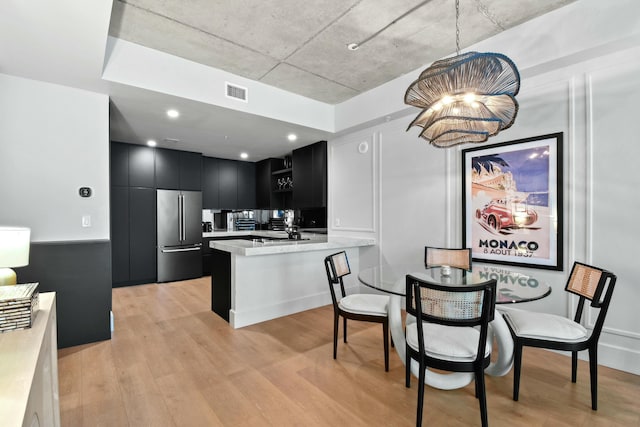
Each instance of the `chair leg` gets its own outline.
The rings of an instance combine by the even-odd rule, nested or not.
[[[389,370],[389,342],[388,321],[387,323],[386,321],[382,323],[383,329],[383,337],[384,351],[385,371],[388,372]]]
[[[419,372],[418,394],[417,409],[416,426],[418,427],[422,426],[422,416],[423,410],[424,392],[425,384],[426,366],[424,363],[420,363]]]
[[[476,372],[475,376],[476,388],[478,396],[480,408],[481,420],[483,427],[487,427],[488,425],[487,405],[486,398],[486,392],[484,372],[481,370],[480,372]]]
[[[597,410],[597,343],[596,343],[589,347],[590,378],[591,392],[592,410]]]
[[[477,378],[477,373],[475,373],[474,383],[475,387],[475,397],[478,398],[479,398],[479,382]]]
[[[339,319],[339,315],[336,313],[334,316],[334,321],[333,342],[333,358],[336,359],[337,357],[337,345],[338,331]]]
[[[345,316],[343,319],[343,339],[344,343],[347,343],[347,319]]]
[[[577,370],[578,352],[576,351],[572,351],[572,372],[571,381],[576,384],[577,378]]]
[[[409,353],[409,348],[407,344],[405,352],[406,357],[405,364],[405,384],[406,388],[410,388],[411,384],[410,385],[411,381],[410,375],[411,377],[411,370],[410,372],[412,359]]]
[[[514,372],[513,395],[513,400],[518,402],[519,396],[520,377],[521,371],[522,355],[523,347],[521,343],[515,342],[514,345]]]

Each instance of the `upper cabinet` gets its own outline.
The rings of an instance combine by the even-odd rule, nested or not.
[[[203,157],[203,208],[208,209],[251,209],[256,208],[256,164],[252,162],[246,162],[208,157]]]
[[[200,191],[202,188],[202,156],[200,153],[188,152],[181,152],[180,161],[180,190]]]
[[[115,142],[111,144],[110,161],[110,177],[112,186],[129,186],[129,145]]]
[[[237,164],[238,162],[234,160],[222,159],[218,159],[219,189],[219,204],[218,208],[227,209],[234,209],[238,207],[237,190],[238,181]]]
[[[155,187],[154,171],[155,151],[153,148],[137,145],[130,145],[129,148],[128,158],[129,184],[130,187],[140,187],[151,188]]]
[[[188,152],[164,149],[156,149],[155,171],[157,188],[162,189],[186,190],[199,191],[202,189],[202,157],[200,153]]]
[[[303,208],[315,208],[326,207],[327,203],[327,144],[325,140],[320,142],[294,150],[293,155],[292,178],[293,176],[293,207],[300,209]]]
[[[325,140],[320,142],[294,150],[288,162],[281,159],[272,158],[263,160],[256,164],[256,204],[259,209],[292,209],[325,208],[327,204],[327,144]]]
[[[252,162],[237,162],[237,207],[244,209],[252,209],[257,207],[256,200],[256,164]]]
[[[203,173],[202,178],[203,200],[203,209],[214,209],[219,208],[219,169],[218,167],[219,159],[210,157],[203,157]]]

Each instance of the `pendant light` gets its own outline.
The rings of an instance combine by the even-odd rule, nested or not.
[[[436,61],[421,73],[418,79],[411,84],[405,94],[405,103],[423,109],[408,127],[419,126],[423,128],[420,136],[436,147],[445,148],[465,143],[481,143],[513,124],[518,111],[518,104],[515,98],[520,88],[520,76],[515,64],[504,54],[471,52],[460,54],[459,39],[459,0],[456,0],[456,56]]]

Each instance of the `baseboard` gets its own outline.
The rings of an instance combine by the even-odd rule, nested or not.
[[[331,299],[328,289],[326,293],[321,293],[283,302],[276,304],[242,312],[238,312],[232,309],[230,311],[229,322],[233,328],[239,328],[281,317],[331,304]]]

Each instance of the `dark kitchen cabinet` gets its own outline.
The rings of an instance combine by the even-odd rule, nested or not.
[[[164,149],[157,149],[155,165],[156,185],[157,189],[187,190],[200,191],[202,187],[202,155],[198,153]]]
[[[112,143],[110,155],[111,170],[110,177],[112,186],[129,186],[129,145],[121,143]]]
[[[220,207],[219,202],[219,181],[218,164],[219,158],[203,157],[202,191],[203,193],[203,209],[216,209]]]
[[[138,187],[155,188],[155,149],[148,147],[136,145],[129,145],[128,155],[129,187]]]
[[[321,207],[326,207],[327,203],[327,144],[325,140],[312,145],[312,207],[316,208]]]
[[[312,164],[313,160],[311,147],[307,146],[299,149],[293,150],[292,156],[293,166],[293,171],[292,173],[294,185],[293,204],[295,208],[307,208],[312,206],[312,193],[313,189],[312,176]]]
[[[211,276],[211,266],[213,249],[210,246],[210,242],[215,239],[211,238],[202,238],[202,264],[203,276]]]
[[[180,189],[180,159],[179,152],[174,150],[156,149],[156,161],[155,168],[156,178],[156,184],[158,189]]]
[[[228,322],[229,320],[229,312],[231,308],[231,253],[213,249],[211,261],[211,292],[212,296],[211,309],[221,317]]]
[[[155,225],[156,209],[156,190],[152,188],[111,186],[111,238],[112,260],[112,281],[114,286],[118,286],[154,282],[156,277],[156,229]]]
[[[256,163],[256,181],[255,185],[256,189],[256,207],[259,209],[271,209],[271,165],[272,159],[265,159]]]
[[[208,157],[203,157],[202,176],[203,208],[208,209],[251,209],[256,208],[256,163]]]
[[[234,209],[238,207],[237,187],[238,183],[237,161],[225,159],[218,159],[219,206],[217,207],[224,209]]]
[[[326,141],[320,141],[320,142],[294,150],[292,155],[293,167],[292,173],[294,186],[293,191],[293,206],[298,209],[303,208],[313,208],[326,207],[327,191],[327,166]]]
[[[111,197],[111,244],[112,286],[122,286],[152,282],[156,280],[156,256],[155,252],[156,240],[155,218],[156,214],[156,189],[155,172],[156,150],[149,147],[116,142],[112,142],[110,155]]]
[[[180,190],[201,191],[202,187],[202,156],[200,153],[190,152],[180,152]]]
[[[151,188],[129,188],[129,214],[130,234],[129,238],[130,246],[130,275],[129,280],[137,283],[154,282],[156,277],[156,190]]]
[[[256,167],[255,163],[249,162],[237,162],[237,207],[241,209],[252,209],[257,207],[256,202]]]
[[[121,283],[129,280],[129,188],[126,186],[111,186],[111,240],[112,262],[112,281],[115,283]]]
[[[277,182],[278,176],[277,171],[282,169],[283,163],[283,159],[269,158],[256,163],[256,207],[260,209],[285,209],[284,197],[284,193],[277,190]],[[272,174],[276,171],[276,175]]]

